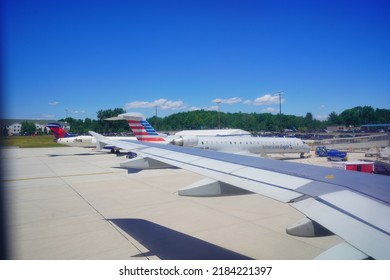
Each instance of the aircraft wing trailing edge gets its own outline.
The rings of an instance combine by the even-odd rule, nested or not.
[[[345,241],[323,253],[317,258],[347,259],[390,259],[390,182],[389,177],[380,175],[348,171],[324,167],[232,154],[199,149],[132,141],[110,140],[94,132],[90,132],[98,141],[128,150],[133,150],[147,161],[159,162],[166,166],[173,166],[189,170],[207,177],[207,178],[178,191],[180,195],[201,196],[215,196],[230,192],[234,193],[238,190],[262,195],[288,204],[302,213],[307,217],[286,229],[287,233],[295,236],[314,237],[335,234]]]

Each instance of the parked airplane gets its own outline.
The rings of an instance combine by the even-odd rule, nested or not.
[[[60,144],[63,144],[74,147],[78,147],[95,148],[96,146],[96,138],[90,135],[77,136],[70,134],[58,123],[47,123],[46,125],[52,132],[55,138],[55,141]],[[111,139],[122,140],[138,140],[134,137],[107,137]],[[105,149],[110,149],[112,153],[120,151],[114,147],[106,146]]]
[[[200,136],[192,135],[172,136],[164,138],[158,134],[141,113],[127,113],[117,116],[121,118],[126,119],[131,129],[139,141],[154,142],[177,145],[178,146],[193,147],[245,155],[260,155],[264,157],[268,154],[278,154],[293,153],[300,154],[302,158],[305,153],[309,153],[310,149],[308,145],[304,143],[301,139],[295,138],[260,137],[240,136]]]
[[[80,147],[95,147],[96,145],[96,139],[92,136],[89,135],[85,136],[77,136],[67,133],[62,126],[58,123],[47,123],[46,125],[52,132],[55,138],[55,142],[59,143],[60,144],[64,144],[69,146]]]
[[[390,259],[390,195],[389,180],[387,176],[341,170],[318,166],[231,154],[201,149],[186,148],[173,145],[164,145],[148,142],[111,140],[96,133],[90,132],[101,143],[112,145],[135,152],[140,156],[131,160],[139,168],[157,163],[178,167],[206,176],[207,178],[180,190],[178,195],[203,196],[214,196],[223,195],[226,189],[238,188],[249,192],[259,194],[288,204],[308,217],[285,229],[287,233],[295,236],[306,237],[316,237],[334,233],[345,241],[323,252],[317,259]]]

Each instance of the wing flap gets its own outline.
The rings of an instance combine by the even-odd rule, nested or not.
[[[237,164],[221,161],[216,160],[212,159],[202,158],[194,162],[191,163],[197,166],[202,167],[205,169],[214,170],[216,170],[225,174],[230,174],[238,170],[243,168],[242,166]]]
[[[361,260],[368,259],[369,257],[363,253],[347,243],[343,242],[327,250],[319,255],[314,259],[319,260]]]
[[[307,184],[313,182],[311,180],[290,175],[282,174],[273,171],[261,170],[250,167],[246,167],[241,169],[234,172],[234,175],[265,183],[270,185],[281,186],[289,189],[294,190]]]
[[[328,204],[332,205],[341,211],[347,213],[352,216],[363,221],[369,221],[372,226],[377,228],[387,233],[390,233],[390,225],[387,221],[390,217],[390,208],[382,203],[371,199],[369,199],[362,195],[355,193],[347,191],[342,191],[335,193],[330,193],[320,196],[319,199],[326,202]]]
[[[364,220],[364,217],[355,215],[360,214],[341,205],[335,205],[331,203],[339,193],[331,193],[333,194],[328,194],[319,199],[310,198],[290,204],[296,209],[304,214],[309,218],[317,222],[335,234],[348,241],[348,243],[376,259],[388,259],[390,250],[389,232],[386,232],[386,229],[380,228],[381,225],[375,222],[378,219],[370,220]],[[384,213],[378,213],[379,217],[385,214],[390,215],[388,207],[385,206]],[[374,209],[381,211],[381,207],[376,205]],[[366,199],[368,204],[372,205],[370,199]],[[350,203],[354,203],[354,200],[350,200]],[[360,198],[361,200],[365,198]]]

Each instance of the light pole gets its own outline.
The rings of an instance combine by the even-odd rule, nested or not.
[[[279,101],[280,115],[282,114],[281,104],[282,102],[281,95],[282,97],[282,92],[280,92],[278,93],[279,97]]]
[[[221,101],[216,101],[216,102],[218,106],[218,129],[220,129],[220,107]]]

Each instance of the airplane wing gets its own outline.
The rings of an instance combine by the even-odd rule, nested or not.
[[[99,141],[128,150],[132,150],[146,158],[169,165],[189,170],[207,177],[206,179],[182,190],[179,194],[190,195],[217,195],[226,186],[234,187],[271,198],[288,204],[304,214],[307,218],[288,228],[287,233],[298,236],[320,236],[330,232],[339,236],[345,241],[323,253],[319,258],[352,259],[390,259],[390,177],[379,175],[347,171],[324,167],[231,154],[206,150],[132,141],[110,140],[94,132],[90,132]]]

